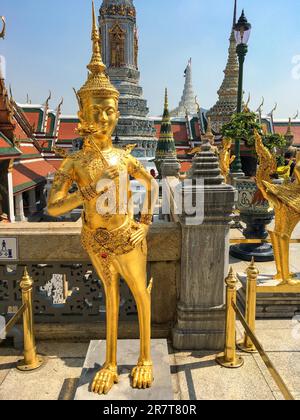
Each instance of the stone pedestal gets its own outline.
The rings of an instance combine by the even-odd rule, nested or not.
[[[224,347],[225,325],[225,286],[224,279],[228,275],[229,265],[229,230],[230,216],[233,211],[235,191],[233,187],[224,183],[220,171],[217,159],[212,150],[208,141],[202,147],[202,152],[194,158],[191,176],[198,184],[184,186],[183,194],[192,195],[194,204],[198,198],[203,199],[203,220],[199,219],[199,224],[191,225],[192,218],[184,213],[180,218],[182,229],[182,248],[180,297],[178,307],[178,321],[173,333],[173,344],[176,349],[183,350],[220,350]]]
[[[90,392],[90,385],[93,381],[94,377],[105,361],[105,357],[106,345],[105,341],[91,341],[90,345],[79,382],[74,400],[119,401],[117,400],[132,401],[136,401],[140,400],[147,401],[165,401],[174,399],[171,378],[167,341],[165,340],[152,340],[152,356],[154,368],[154,382],[151,388],[146,390],[132,389],[130,381],[130,375],[131,371],[138,361],[139,355],[139,340],[118,340],[118,355],[120,382],[114,386],[108,395],[98,395]]]
[[[300,293],[259,293],[259,287],[274,287],[278,285],[278,281],[273,279],[275,274],[275,271],[273,275],[259,275],[258,279],[257,306],[256,319],[289,319],[291,320],[296,316],[300,314]],[[238,273],[238,278],[243,286],[238,291],[238,301],[239,305],[244,312],[246,303],[247,275],[243,273]]]
[[[240,220],[246,224],[246,229],[242,230],[246,239],[258,239],[265,240],[269,236],[266,228],[272,221],[274,217],[274,211],[270,209],[269,203],[265,201],[262,204],[260,201],[256,202],[259,191],[255,181],[251,178],[244,177],[246,178],[236,179],[236,185],[238,192],[238,202],[237,207],[240,211]],[[274,261],[273,247],[267,243],[263,243],[261,244],[247,244],[233,245],[230,249],[230,255],[235,258],[245,261],[251,261],[254,257],[256,262],[263,262]]]

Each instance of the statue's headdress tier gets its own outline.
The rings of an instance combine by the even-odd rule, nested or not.
[[[100,46],[100,37],[98,28],[96,22],[96,18],[94,4],[94,0],[92,3],[92,14],[93,18],[92,33],[92,38],[91,36],[93,50],[91,60],[87,67],[89,71],[88,78],[86,82],[78,92],[78,95],[81,101],[81,102],[90,97],[109,98],[113,98],[118,101],[120,95],[118,91],[111,83],[108,76],[106,74],[106,67],[102,60]]]

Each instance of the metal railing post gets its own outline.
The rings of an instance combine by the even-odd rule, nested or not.
[[[228,276],[225,281],[226,283],[226,324],[225,347],[224,352],[216,358],[216,362],[222,366],[228,368],[238,368],[244,365],[244,361],[242,358],[237,355],[236,350],[236,313],[234,309],[232,303],[236,304],[237,298],[237,280],[235,276],[232,267]]]
[[[251,329],[253,333],[255,333],[256,327],[256,313],[257,291],[257,282],[259,271],[255,265],[254,257],[251,263],[247,270],[247,281],[246,304],[245,317],[247,323]],[[246,331],[245,333],[244,340],[238,344],[238,348],[242,351],[248,353],[257,353],[257,350]]]
[[[20,283],[22,294],[22,302],[25,306],[25,310],[23,314],[24,342],[24,359],[18,363],[17,369],[21,371],[32,371],[38,369],[44,362],[43,358],[37,355],[36,348],[34,330],[33,307],[33,280],[29,275],[26,267],[25,266],[24,274]]]

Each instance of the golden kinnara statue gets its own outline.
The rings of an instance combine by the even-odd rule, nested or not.
[[[154,208],[158,195],[158,186],[154,179],[130,153],[132,148],[125,150],[113,148],[112,136],[119,118],[118,106],[119,92],[114,88],[105,72],[106,68],[102,61],[99,44],[100,38],[93,5],[93,26],[92,30],[93,54],[88,68],[89,72],[87,81],[77,94],[80,110],[78,115],[80,120],[78,131],[84,138],[84,145],[82,150],[66,157],[56,174],[48,204],[48,212],[54,216],[62,215],[80,206],[84,208],[83,216],[82,243],[89,255],[94,267],[102,281],[106,296],[107,339],[106,344],[106,363],[96,376],[92,385],[92,391],[99,394],[108,393],[114,384],[118,382],[117,361],[117,341],[119,302],[119,279],[121,275],[128,284],[137,304],[140,330],[140,356],[136,366],[132,372],[132,387],[137,388],[149,388],[153,381],[153,370],[150,345],[151,335],[151,294],[152,280],[147,288],[146,264],[147,260],[147,249],[146,238],[152,219]],[[134,220],[130,200],[129,175],[140,181],[145,187],[147,192],[139,224]],[[74,193],[68,192],[73,183],[77,183],[78,191]]]
[[[231,155],[232,138],[224,138],[222,143],[223,147],[219,154],[219,160],[221,172],[224,178],[225,178],[225,182],[227,182],[230,171],[230,165],[232,164],[236,157],[233,155]]]
[[[289,284],[290,285],[299,285],[300,281],[294,279],[289,269],[289,245],[292,234],[295,228],[300,221],[300,156],[297,157],[297,163],[294,172],[296,179],[294,183],[290,182],[289,184],[277,185],[272,183],[271,175],[276,173],[277,168],[276,159],[268,149],[264,145],[261,137],[256,131],[255,135],[256,141],[256,149],[259,159],[260,164],[257,173],[257,185],[265,198],[275,210],[275,230],[270,234],[274,250],[277,272],[276,279],[281,281],[281,285]]]

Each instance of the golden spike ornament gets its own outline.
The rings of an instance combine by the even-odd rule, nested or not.
[[[236,157],[237,156],[231,155],[232,139],[230,138],[224,138],[222,142],[222,148],[219,154],[219,162],[222,175],[224,178],[227,184],[230,172],[230,166],[234,161]]]
[[[251,93],[249,92],[247,101],[244,107],[243,112],[245,113],[249,113],[250,111],[249,104],[250,106],[251,97]]]
[[[118,319],[120,298],[119,281],[121,277],[127,282],[137,304],[140,332],[140,354],[136,365],[131,374],[133,387],[141,389],[151,387],[153,380],[153,369],[151,355],[151,299],[152,279],[148,286],[147,275],[147,237],[158,195],[159,188],[157,183],[140,162],[131,155],[134,146],[124,149],[113,147],[112,136],[118,122],[119,115],[118,107],[119,93],[106,74],[99,45],[100,37],[96,22],[94,4],[91,12],[93,17],[92,30],[92,57],[88,67],[89,71],[87,81],[76,94],[79,106],[79,122],[78,131],[85,141],[82,150],[66,157],[55,176],[48,204],[48,213],[53,216],[63,215],[79,207],[83,206],[81,240],[103,285],[106,297],[106,362],[95,377],[91,387],[92,392],[99,394],[107,394],[118,381],[117,355]],[[139,222],[134,219],[131,203],[130,177],[134,178],[144,185],[146,192],[141,218]],[[79,190],[70,193],[70,187],[76,183]]]
[[[265,100],[264,96],[263,98],[262,96],[262,101],[257,110],[255,111],[261,115],[263,108]]]
[[[300,281],[295,280],[290,271],[289,257],[290,253],[289,247],[292,234],[297,225],[300,221],[300,160],[298,155],[297,163],[294,172],[296,178],[295,182],[286,183],[282,185],[273,184],[271,177],[277,171],[276,163],[276,159],[269,150],[265,147],[261,136],[256,131],[255,135],[256,143],[256,150],[259,160],[259,166],[256,177],[257,181],[257,185],[265,198],[275,210],[275,229],[270,234],[274,250],[277,272],[276,279],[280,281],[280,285],[299,285]]]

